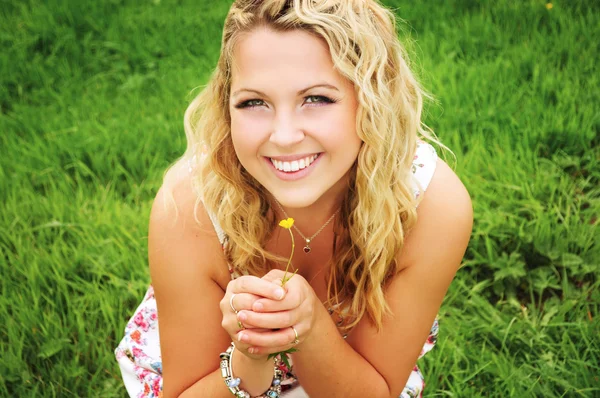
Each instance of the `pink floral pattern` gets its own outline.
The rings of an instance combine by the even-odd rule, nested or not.
[[[160,348],[157,310],[153,287],[150,286],[143,299],[126,326],[124,336],[115,351],[116,358],[120,366],[125,386],[131,398],[157,398],[162,396],[162,362],[160,352]],[[413,160],[412,171],[415,180],[414,193],[416,198],[425,191],[434,173],[437,160],[437,155],[434,148],[423,141],[419,141],[416,154]],[[412,371],[405,387],[399,398],[412,398],[421,397],[425,384],[423,376],[416,365]],[[285,375],[282,381],[282,390],[283,394],[299,385],[298,381],[293,372],[293,362],[290,368],[280,361],[278,365]],[[437,318],[433,324],[429,335],[420,353],[419,359],[433,348],[437,339],[439,326]],[[227,244],[227,238],[213,216],[211,218],[224,250]],[[232,280],[241,275],[229,266]],[[332,315],[341,316],[338,311],[329,310]],[[191,172],[193,165],[191,161],[189,165]]]
[[[158,326],[158,320],[153,288],[150,286],[142,302],[126,326],[124,336],[115,352],[116,358],[120,366],[126,388],[131,397],[142,398],[157,398],[161,396],[162,386],[162,364],[160,353]]]

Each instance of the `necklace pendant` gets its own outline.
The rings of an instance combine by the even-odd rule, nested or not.
[[[308,254],[309,252],[310,254],[311,249],[309,245],[310,243],[310,239],[306,239],[306,245],[303,249],[304,253]]]

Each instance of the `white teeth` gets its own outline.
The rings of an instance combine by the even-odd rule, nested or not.
[[[294,172],[305,168],[309,166],[319,155],[313,155],[308,157],[290,162],[279,161],[274,159],[270,159],[272,163],[275,167],[278,170],[286,172]]]

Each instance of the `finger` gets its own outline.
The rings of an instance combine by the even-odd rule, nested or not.
[[[263,276],[261,279],[274,283],[279,284],[277,285],[281,286],[281,281],[282,281],[285,274],[285,271],[284,271],[277,269],[273,269]],[[288,274],[290,274],[289,272],[288,270]]]
[[[241,331],[247,329],[254,329],[257,331],[271,331],[271,329],[267,329],[257,328],[252,325],[242,322],[242,320],[238,319],[237,316],[231,309],[227,308],[225,312],[221,322],[221,326],[230,336],[233,340],[237,340],[236,334]],[[226,305],[229,307],[229,304]]]
[[[289,270],[286,272],[279,269],[274,269],[262,277],[261,279],[266,280],[279,285],[282,285],[282,282],[285,278],[286,283],[291,280],[297,280],[303,277],[297,273],[297,268],[295,271]]]
[[[288,301],[287,296],[285,300],[278,301],[260,298],[253,302],[252,306],[248,309],[258,313],[279,312],[292,310],[296,308],[300,305],[299,301],[291,298]]]
[[[238,333],[237,337],[239,341],[249,346],[270,348],[277,347],[285,347],[290,348],[296,339],[296,335],[291,327],[269,332],[254,333],[251,328]],[[301,342],[301,335],[297,325],[295,327],[299,334],[299,339]]]
[[[241,331],[246,329],[246,326],[240,321],[237,318],[233,313],[232,315],[224,316],[221,322],[221,326],[230,336],[233,340],[237,340],[237,334]]]
[[[279,329],[288,327],[294,324],[298,321],[299,311],[291,311],[273,312],[261,313],[243,310],[237,314],[237,319],[245,325],[250,325],[254,327],[272,329]]]
[[[238,339],[238,334],[246,330],[251,330],[256,333],[268,333],[273,331],[272,329],[256,328],[253,327],[249,325],[245,325],[242,323],[243,328],[239,328],[239,324],[236,323],[232,328],[233,332],[229,333],[232,340],[237,341],[242,341]],[[236,321],[240,323],[242,322],[240,321]]]
[[[248,293],[232,293],[229,298],[228,305],[227,304],[228,309],[234,312],[238,312],[242,310],[251,310],[254,302],[264,297]]]
[[[231,293],[248,293],[276,300],[281,300],[285,295],[285,290],[280,286],[274,284],[266,280],[252,276],[241,276],[230,282],[231,286]]]
[[[266,298],[260,297],[252,303],[252,307],[248,308],[255,312],[277,312],[291,310],[296,308],[301,305],[302,301],[301,293],[296,290],[288,290],[284,299],[280,300],[271,300]]]

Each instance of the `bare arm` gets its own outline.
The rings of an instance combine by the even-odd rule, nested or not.
[[[157,195],[151,212],[149,234],[149,262],[159,314],[160,339],[163,364],[163,393],[165,398],[181,396],[186,397],[230,397],[231,394],[225,385],[219,370],[219,353],[225,351],[232,339],[222,326],[223,316],[220,306],[230,277],[220,244],[209,218],[202,206],[198,208],[197,213],[201,226],[194,219],[195,196],[192,191],[186,173],[171,175],[170,189],[162,188]],[[237,352],[232,361],[235,376],[242,378],[244,388],[256,396],[266,390],[270,384],[273,376],[273,361],[252,359]]]

